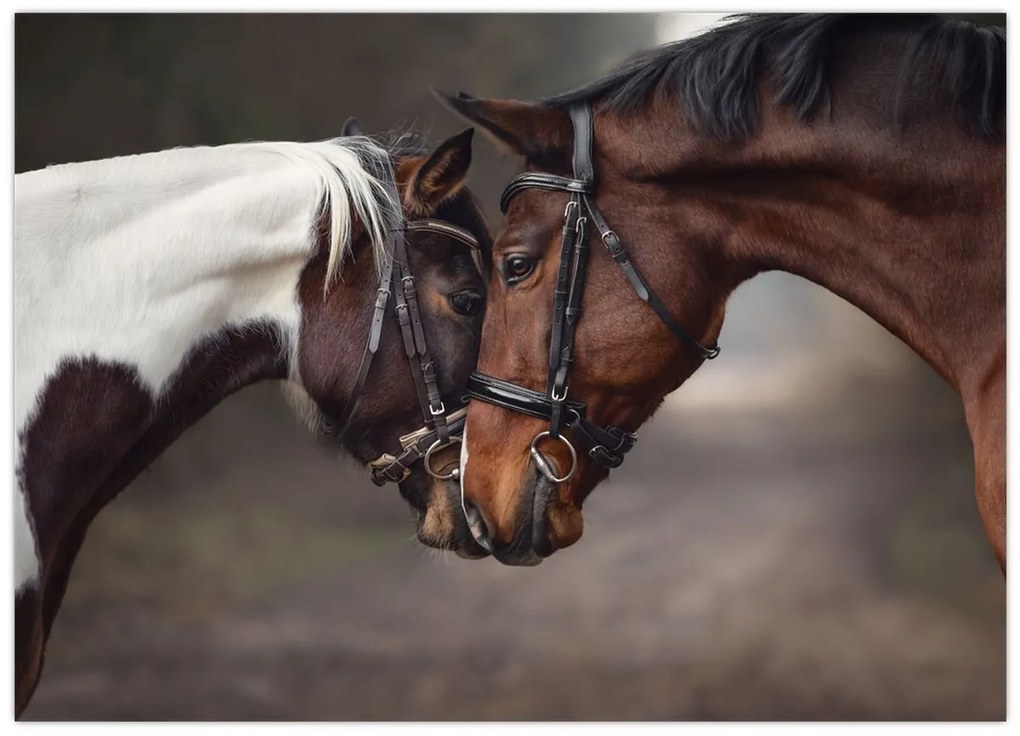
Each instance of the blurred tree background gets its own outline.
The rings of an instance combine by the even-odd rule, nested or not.
[[[809,283],[772,274],[740,288],[728,311],[723,355],[674,395],[647,428],[631,461],[591,497],[585,539],[535,569],[518,570],[433,556],[414,542],[411,515],[393,489],[375,490],[361,470],[338,464],[334,448],[305,436],[272,385],[248,389],[211,412],[99,517],[85,545],[54,632],[41,685],[26,716],[35,719],[284,718],[288,719],[635,718],[1001,719],[1005,717],[1005,584],[983,537],[973,500],[971,447],[956,396],[923,362],[859,311]],[[332,137],[352,114],[371,132],[414,125],[440,140],[463,126],[432,99],[429,88],[529,99],[585,82],[639,49],[685,35],[719,17],[707,14],[151,15],[18,15],[15,20],[15,170],[173,147],[263,139],[309,140]],[[496,226],[498,194],[517,166],[479,139],[471,182]],[[968,19],[1004,23],[1004,15]]]
[[[15,162],[17,172],[59,163],[192,145],[211,145],[248,140],[315,140],[335,136],[346,117],[357,116],[367,131],[382,131],[416,124],[439,140],[464,126],[435,102],[430,87],[531,98],[576,85],[645,46],[653,39],[655,15],[487,15],[455,14],[407,15],[172,15],[18,15],[16,19]],[[510,169],[490,174],[496,155],[486,145],[478,144],[479,194],[489,203]]]

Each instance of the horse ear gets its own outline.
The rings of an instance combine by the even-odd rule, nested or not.
[[[356,136],[363,136],[365,134],[356,118],[350,116],[345,122],[342,127],[341,136],[345,137]]]
[[[428,213],[434,212],[442,202],[455,194],[463,186],[472,158],[472,141],[474,130],[469,128],[441,143],[424,162],[420,164],[412,174],[406,192],[407,203],[409,207]]]
[[[561,109],[512,100],[474,98],[462,92],[455,96],[432,90],[439,100],[459,115],[480,126],[503,150],[530,158],[537,158],[559,151],[566,151],[571,143],[572,129],[568,114]]]

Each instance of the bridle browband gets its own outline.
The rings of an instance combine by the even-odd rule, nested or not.
[[[379,486],[392,482],[400,483],[409,475],[411,466],[421,460],[427,473],[440,480],[456,479],[459,474],[459,466],[445,475],[431,468],[432,452],[461,440],[466,416],[466,406],[448,413],[439,388],[434,364],[427,345],[415,285],[407,254],[405,234],[415,232],[431,232],[457,241],[478,253],[480,244],[469,231],[448,222],[429,218],[412,221],[401,219],[399,227],[392,228],[389,233],[389,252],[379,282],[367,343],[362,357],[354,390],[336,422],[341,436],[346,430],[363,394],[374,358],[379,348],[387,305],[392,295],[395,305],[395,311],[423,419],[422,428],[399,438],[401,452],[397,455],[385,453],[368,464],[373,482]],[[393,203],[400,203],[391,171],[387,181]]]
[[[529,449],[538,470],[553,483],[564,482],[574,475],[577,463],[575,447],[561,434],[565,427],[593,460],[607,468],[617,468],[636,441],[636,434],[614,426],[603,427],[586,418],[586,403],[567,400],[569,372],[573,359],[574,341],[586,279],[589,250],[589,224],[593,225],[613,260],[620,266],[633,289],[675,336],[699,354],[702,359],[714,359],[720,351],[717,346],[706,346],[684,329],[672,315],[631,260],[627,251],[594,202],[593,117],[591,106],[585,102],[569,109],[574,134],[572,178],[544,172],[526,172],[514,177],[501,196],[501,210],[505,213],[512,198],[525,189],[541,189],[566,192],[571,195],[565,209],[559,265],[554,296],[547,383],[544,393],[476,372],[468,380],[468,397],[548,421],[550,428],[535,436]],[[560,477],[537,446],[544,437],[561,440],[572,458],[570,470]]]

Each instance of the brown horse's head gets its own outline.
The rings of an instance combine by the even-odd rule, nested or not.
[[[328,246],[306,266],[301,283],[302,323],[298,351],[301,389],[314,401],[313,421],[336,438],[355,459],[366,465],[386,454],[398,456],[403,448],[399,439],[423,427],[424,421],[412,372],[417,369],[416,359],[409,360],[390,294],[378,348],[359,398],[353,393],[368,338],[379,278],[367,228],[357,226],[352,235],[352,256],[338,282],[324,290],[328,269]],[[408,258],[420,309],[422,325],[443,400],[449,413],[462,406],[465,382],[476,361],[487,286],[479,265],[487,262],[492,239],[473,197],[463,185],[471,160],[471,129],[428,151],[419,144],[417,136],[404,136],[391,147],[403,218],[409,222],[428,218],[453,224],[471,233],[482,249],[480,253],[441,233],[410,231],[405,234]],[[453,444],[436,451],[429,464],[438,475],[453,475],[445,481],[426,472],[422,461],[411,466],[409,474],[399,483],[400,493],[417,511],[418,539],[428,545],[474,558],[485,554],[469,533],[460,512],[459,482],[454,471],[459,465],[459,445]],[[358,134],[349,121],[344,135]],[[355,399],[353,414],[343,421]]]
[[[673,336],[635,292],[599,240],[598,232],[590,227],[588,270],[569,381],[569,399],[587,403],[587,416],[597,424],[632,431],[652,415],[663,399],[699,366],[703,358]],[[466,513],[481,515],[496,557],[511,564],[530,564],[578,540],[583,531],[582,503],[608,471],[578,449],[575,473],[565,482],[553,484],[538,473],[529,448],[537,434],[549,428],[548,422],[487,403],[472,400],[468,415],[469,442],[464,445],[463,493]],[[706,343],[713,342],[723,322],[723,288],[710,274],[714,267],[711,252],[701,239],[707,223],[685,226],[696,214],[674,207],[675,193],[668,181],[635,176],[634,155],[648,152],[632,150],[631,133],[654,139],[657,130],[627,130],[623,121],[599,115],[595,125],[594,160],[596,183],[595,201],[665,305],[690,333]],[[530,187],[512,197],[503,226],[496,236],[478,371],[543,393],[546,389],[554,291],[560,262],[567,193]],[[487,131],[500,145],[525,158],[524,169],[571,176],[572,126],[566,110],[508,100],[482,100],[461,96],[444,100],[455,110]],[[539,448],[562,475],[572,464],[566,444],[545,438]]]

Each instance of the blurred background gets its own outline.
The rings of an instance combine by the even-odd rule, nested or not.
[[[741,287],[729,307],[721,356],[687,383],[645,428],[631,458],[586,503],[586,532],[579,544],[528,570],[434,554],[416,543],[411,513],[394,489],[381,489],[298,426],[273,384],[248,389],[214,410],[99,516],[84,545],[53,633],[42,679],[26,719],[1005,719],[1005,583],[983,535],[974,502],[971,448],[959,402],[949,387],[903,345],[850,305],[802,280],[770,274]],[[689,34],[721,17],[707,14],[525,15],[17,15],[15,22],[15,157],[17,170],[178,146],[260,139],[310,140],[334,136],[350,114],[371,132],[414,123],[437,140],[464,127],[430,97],[429,86],[487,96],[535,98],[587,81],[637,50]],[[498,193],[516,169],[479,138],[471,181],[496,228]],[[1005,16],[970,16],[1004,25]]]

